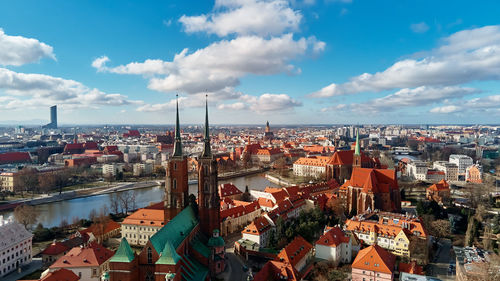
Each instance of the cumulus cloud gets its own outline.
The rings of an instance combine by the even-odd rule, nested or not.
[[[408,88],[402,89],[393,94],[391,94],[381,98],[374,99],[364,103],[356,104],[355,107],[359,110],[372,112],[389,111],[393,111],[408,107],[422,106],[440,102],[449,99],[457,99],[472,94],[479,93],[479,89],[469,88],[464,88],[455,86],[445,87],[431,87],[424,86],[411,89]]]
[[[222,37],[232,34],[247,35],[257,35],[261,36],[278,35],[284,32],[297,31],[302,18],[301,13],[290,8],[288,1],[282,0],[273,0],[269,1],[263,0],[217,0],[214,12],[197,16],[189,16],[183,15],[179,20],[187,33],[200,32],[205,32],[211,34],[215,34]]]
[[[442,40],[442,44],[436,49],[429,52],[427,56],[419,59],[405,59],[395,63],[384,71],[372,74],[367,73],[351,78],[349,82],[341,84],[333,83],[310,95],[314,97],[327,97],[354,94],[362,92],[375,92],[403,88],[413,88],[423,86],[450,86],[475,81],[500,80],[500,25],[460,31]]]
[[[284,72],[292,74],[301,71],[288,62],[310,50],[318,52],[324,49],[324,42],[319,41],[313,37],[294,40],[292,34],[286,34],[281,36],[267,39],[256,36],[243,36],[230,40],[223,40],[215,42],[204,48],[191,53],[186,49],[176,55],[172,61],[152,60],[147,60],[143,62],[135,62],[115,67],[109,67],[105,64],[110,60],[106,57],[97,58],[92,64],[98,71],[104,71],[121,74],[135,74],[148,76],[149,80],[148,88],[162,92],[180,91],[189,94],[224,91],[240,84],[240,78],[248,74],[266,75]]]
[[[292,109],[295,107],[302,106],[301,102],[296,100],[285,94],[274,94],[266,93],[259,96],[255,96],[245,95],[241,97],[241,100],[245,102],[251,110],[260,113],[266,113],[271,112],[284,111]]]
[[[45,57],[51,58],[55,60],[55,56],[52,47],[35,39],[18,36],[13,36],[7,35],[0,27],[0,64],[5,66],[10,65],[15,66],[19,66],[24,64],[36,62]]]
[[[140,101],[131,101],[126,96],[119,94],[108,94],[94,88],[90,88],[77,81],[60,78],[42,74],[28,74],[15,72],[4,68],[0,68],[0,89],[3,89],[6,95],[1,97],[3,102],[1,102],[0,108],[5,109],[14,109],[26,107],[33,108],[37,108],[55,104],[61,105],[63,107],[88,107],[109,106],[117,106],[133,104],[140,104]]]
[[[468,111],[472,111],[482,113],[489,112],[500,113],[500,95],[490,95],[492,96],[487,96],[475,98],[466,101],[456,102],[453,104],[432,108],[430,111],[432,113],[448,113]]]
[[[410,28],[413,32],[418,33],[424,33],[428,31],[429,30],[429,26],[424,22],[419,22],[421,23],[415,23],[410,25]]]
[[[228,104],[220,104],[218,107],[219,110],[243,110],[248,108],[247,105],[242,102],[234,102],[236,103]]]

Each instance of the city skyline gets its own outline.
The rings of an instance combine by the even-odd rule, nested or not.
[[[13,120],[21,125],[38,120],[48,120],[48,107],[58,105],[59,124],[174,124],[175,93],[180,93],[181,124],[198,125],[203,115],[204,97],[208,92],[212,124],[258,125],[270,121],[271,125],[348,124],[470,124],[492,123],[500,113],[499,77],[500,59],[500,27],[496,18],[494,1],[484,2],[481,8],[471,7],[464,1],[453,2],[453,9],[446,3],[427,1],[414,5],[392,1],[385,3],[368,3],[361,1],[254,1],[219,0],[201,2],[196,6],[176,1],[163,4],[124,2],[118,4],[49,2],[45,6],[31,0],[0,4],[0,83],[0,120]]]

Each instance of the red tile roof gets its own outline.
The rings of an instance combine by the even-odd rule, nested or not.
[[[65,252],[69,250],[70,249],[61,242],[55,242],[51,244],[40,253],[43,255],[58,255]]]
[[[398,268],[400,272],[404,272],[412,274],[423,275],[423,270],[422,266],[417,265],[416,261],[412,261],[409,263],[399,263]]]
[[[298,263],[312,250],[313,246],[303,238],[301,236],[297,236],[283,249],[281,251],[276,258],[276,261],[287,262],[291,264],[295,268]]]
[[[351,179],[344,183],[343,188],[350,186],[363,188],[363,192],[368,193],[368,192],[379,193],[385,193],[389,192],[394,189],[398,190],[399,189],[395,170],[382,169],[364,168],[353,168]]]
[[[242,232],[243,234],[247,234],[258,235],[262,234],[272,228],[270,224],[266,218],[262,216],[259,217],[255,218],[255,220],[248,225]]]
[[[218,188],[220,198],[225,198],[223,197],[231,196],[235,195],[242,194],[242,190],[241,192],[236,186],[231,183],[226,183],[224,184],[220,184]]]
[[[109,250],[103,246],[97,243],[93,243],[87,247],[76,247],[72,249],[65,255],[59,258],[55,263],[50,266],[50,268],[63,268],[86,267],[92,267],[99,266],[105,262],[114,255],[114,251]]]
[[[72,271],[64,268],[60,269],[53,272],[50,272],[42,278],[41,277],[40,281],[77,281],[81,279]]]
[[[147,208],[137,210],[137,211],[125,218],[122,224],[132,225],[147,226],[161,227],[164,225],[165,215],[163,208],[163,202],[156,204],[152,205]],[[161,204],[161,209],[156,209],[155,207]]]
[[[430,190],[438,191],[449,190],[449,185],[444,179],[438,182],[439,183],[434,184],[427,188]]]
[[[6,152],[8,153],[4,153],[0,154],[0,164],[19,163],[27,162],[31,162],[31,158],[29,153],[27,152]]]
[[[349,237],[345,235],[343,231],[338,227],[333,227],[329,229],[317,240],[316,244],[321,245],[332,247],[336,247],[343,243],[348,243],[350,239]]]
[[[392,274],[394,270],[396,257],[395,256],[381,247],[377,245],[373,245],[361,250],[360,250],[352,264],[352,268],[360,269],[390,274]]]

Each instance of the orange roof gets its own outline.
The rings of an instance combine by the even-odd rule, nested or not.
[[[348,243],[350,239],[349,237],[344,234],[342,230],[338,227],[331,227],[333,228],[329,228],[317,241],[316,244],[332,247],[336,247],[343,243]]]
[[[422,266],[417,265],[416,261],[412,261],[409,263],[399,263],[398,268],[400,272],[404,272],[412,274],[423,275],[423,270]]]
[[[269,199],[261,197],[260,197],[257,199],[260,206],[272,208],[275,205],[273,201]]]
[[[86,267],[92,267],[99,266],[105,262],[114,255],[114,251],[109,250],[103,246],[97,243],[93,243],[87,247],[76,247],[72,249],[65,255],[59,258],[55,263],[50,266],[50,268],[63,268]]]
[[[105,226],[103,235],[112,231],[120,228],[121,226],[120,224],[112,220],[108,220],[110,221],[107,221]],[[91,226],[79,232],[84,233],[94,233],[95,231],[96,226],[97,225],[93,224]]]
[[[394,255],[377,245],[373,245],[361,250],[360,250],[352,264],[352,268],[367,270],[392,274],[394,270],[395,262],[396,259]]]
[[[428,234],[421,221],[419,218],[408,218],[403,215],[401,215],[390,213],[380,212],[378,213],[372,213],[378,215],[379,219],[378,220],[370,220],[370,215],[366,216],[361,220],[357,220],[355,216],[351,219],[346,220],[345,225],[347,230],[357,232],[364,231],[362,232],[372,231],[382,235],[386,235],[394,237],[403,229],[409,232],[409,234],[414,234],[414,232],[419,232],[422,237],[427,237]],[[385,216],[389,219],[384,220]]]
[[[449,185],[444,179],[438,182],[439,183],[434,184],[427,188],[430,190],[438,191],[449,190]]]
[[[303,238],[301,236],[297,236],[283,249],[281,251],[276,258],[276,261],[287,262],[291,264],[295,268],[296,264],[298,263],[312,250],[313,246]]]
[[[65,269],[66,268],[62,268],[55,271],[51,272],[50,272],[40,279],[40,281],[76,281],[80,280],[79,278],[73,271]]]
[[[246,227],[242,232],[244,234],[260,235],[267,231],[271,228],[271,226],[267,219],[261,216],[256,218],[255,219],[255,220]]]
[[[274,199],[275,199],[276,203],[278,203],[284,200],[288,197],[288,193],[283,189],[279,190],[281,191],[273,192],[271,194]]]
[[[351,179],[346,181],[342,187],[350,186],[363,188],[363,192],[368,193],[368,192],[379,193],[385,193],[389,192],[394,189],[398,190],[399,189],[395,170],[384,169],[364,168],[353,168]]]
[[[312,157],[302,157],[295,161],[294,164],[295,165],[301,165],[312,166],[325,167],[328,162],[330,158],[329,157],[321,156],[316,156]]]
[[[164,225],[164,221],[165,217],[164,210],[152,209],[140,209],[125,218],[122,224],[133,225],[153,226],[157,227],[161,227]]]
[[[253,280],[256,281],[282,280],[292,281],[299,280],[298,275],[296,271],[290,263],[274,261],[268,261],[264,266],[254,277]]]

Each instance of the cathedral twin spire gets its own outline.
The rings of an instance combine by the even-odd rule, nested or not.
[[[173,157],[182,157],[182,146],[180,132],[179,112],[178,103],[178,95],[176,95],[176,116],[175,135],[174,146]],[[208,109],[208,95],[206,95],[206,112],[205,119],[204,142],[204,146],[201,158],[202,157],[210,157],[212,156],[211,152],[211,148],[209,132]]]

